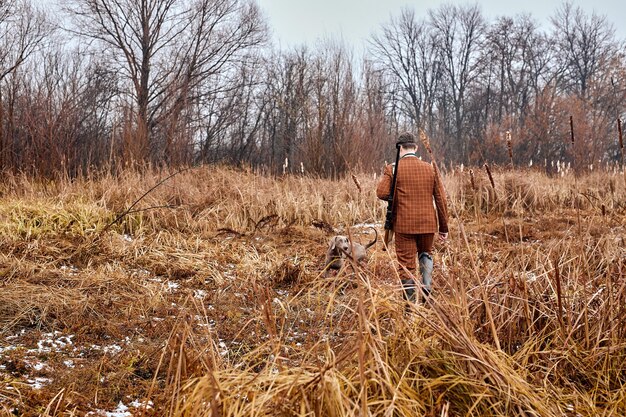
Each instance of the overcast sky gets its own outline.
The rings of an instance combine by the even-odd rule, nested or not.
[[[313,46],[318,40],[327,38],[342,39],[357,52],[362,49],[365,40],[383,24],[389,21],[392,15],[397,16],[404,6],[412,8],[418,17],[425,17],[428,9],[433,9],[444,3],[466,5],[475,3],[465,1],[411,0],[257,0],[269,21],[275,42],[286,48],[305,43]],[[549,28],[549,18],[563,2],[554,0],[525,0],[521,1],[501,0],[483,0],[477,2],[486,18],[490,20],[502,15],[511,16],[522,13],[529,13],[545,28]],[[589,14],[593,12],[606,16],[616,29],[616,36],[621,39],[626,39],[626,0],[596,0],[588,1],[575,0],[574,5],[579,6]]]

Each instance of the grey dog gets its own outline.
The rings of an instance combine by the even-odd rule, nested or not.
[[[375,239],[365,245],[355,242],[351,242],[347,235],[337,235],[332,237],[329,242],[328,248],[326,253],[325,264],[327,272],[331,269],[339,270],[344,264],[345,259],[349,257],[356,262],[360,262],[366,258],[366,251],[377,242],[378,235],[375,228],[371,227],[374,231],[375,235]]]

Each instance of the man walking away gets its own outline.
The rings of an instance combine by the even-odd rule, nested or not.
[[[423,301],[430,295],[432,288],[433,259],[431,254],[436,232],[442,241],[448,237],[447,206],[443,186],[439,175],[434,166],[421,160],[416,156],[417,146],[414,136],[410,133],[402,133],[398,139],[400,157],[397,168],[393,164],[385,166],[384,173],[377,187],[377,198],[388,201],[395,169],[398,169],[393,198],[393,230],[395,234],[395,247],[405,298],[413,303],[416,299],[415,290],[416,284],[412,278],[411,274],[415,275],[416,267],[416,254],[419,261],[419,268],[422,280]]]

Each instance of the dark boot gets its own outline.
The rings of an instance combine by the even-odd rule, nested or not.
[[[425,304],[427,298],[431,295],[432,283],[433,261],[432,256],[426,252],[420,253],[418,258],[419,262],[419,268],[422,279],[422,300]]]
[[[411,302],[415,302],[416,296],[415,292],[416,292],[415,282],[412,278],[407,280],[401,280],[403,288],[403,298],[408,301]]]

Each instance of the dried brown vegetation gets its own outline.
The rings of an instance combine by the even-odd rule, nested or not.
[[[105,415],[113,410],[135,416],[360,415],[482,415],[505,416],[622,415],[626,413],[625,242],[626,190],[622,173],[594,172],[574,179],[571,174],[553,178],[536,171],[501,171],[492,167],[493,187],[483,170],[449,172],[444,178],[451,203],[456,209],[449,245],[436,248],[435,295],[430,305],[404,309],[391,255],[376,248],[365,266],[349,265],[332,277],[322,277],[325,245],[333,230],[348,231],[364,242],[369,229],[357,225],[380,222],[385,207],[372,194],[376,180],[371,174],[335,181],[297,177],[272,178],[245,171],[201,167],[179,173],[147,195],[121,221],[104,230],[120,213],[171,172],[136,173],[44,183],[20,176],[4,176],[0,192],[0,414],[58,416]],[[459,232],[461,223],[467,235],[467,245]]]

